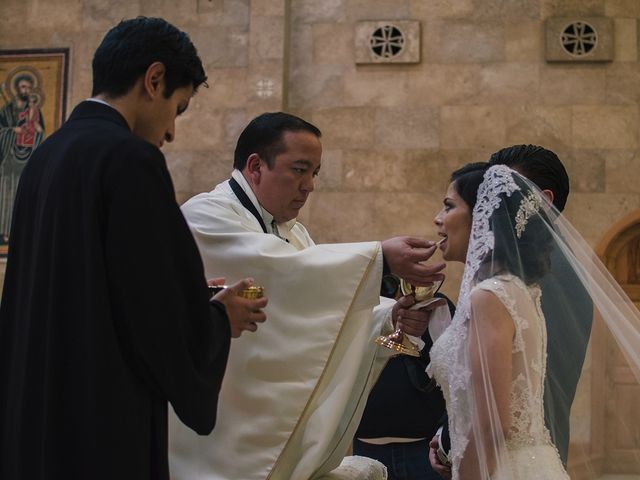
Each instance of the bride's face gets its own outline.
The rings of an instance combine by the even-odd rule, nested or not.
[[[445,238],[439,246],[443,253],[443,258],[447,261],[455,261],[464,262],[466,258],[471,228],[472,221],[470,208],[464,201],[457,192],[454,183],[450,183],[443,201],[443,207],[434,220],[434,222],[438,229],[438,235]]]

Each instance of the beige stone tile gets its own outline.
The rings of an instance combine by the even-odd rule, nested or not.
[[[539,20],[535,21],[529,21],[507,22],[505,26],[505,34],[506,44],[505,48],[506,54],[506,60],[512,62],[542,62],[544,49],[544,26],[542,21]]]
[[[250,0],[224,0],[224,16],[219,20],[224,25],[247,25],[250,17]]]
[[[218,27],[213,29],[207,26],[203,26],[189,28],[189,34],[198,51],[207,72],[213,68],[246,67],[249,63],[249,37],[242,27]]]
[[[179,203],[183,203],[196,194],[212,190],[217,184],[229,178],[232,170],[232,153],[225,151],[205,150],[175,150],[177,151],[166,152],[167,164],[173,180],[174,186]]]
[[[593,104],[599,104],[604,102],[605,94],[605,86],[606,68],[601,65],[576,65],[550,65],[542,66],[540,72],[540,99],[542,103],[550,105]]]
[[[384,148],[397,148],[401,145],[405,148],[438,148],[440,140],[440,124],[439,112],[437,108],[423,107],[391,107],[387,108],[377,108],[375,115],[375,134],[374,139],[375,145]]]
[[[240,134],[253,117],[250,117],[244,108],[239,108],[235,109],[227,109],[223,110],[223,127],[224,131],[223,135],[224,137],[223,144],[227,151],[233,152]]]
[[[605,191],[605,160],[608,152],[601,150],[574,149],[562,156],[562,160],[570,176],[571,196],[574,193],[601,193]]]
[[[218,149],[224,147],[223,141],[224,137],[223,115],[221,110],[211,108],[203,103],[190,106],[185,113],[176,119],[176,138],[173,142],[166,145],[165,150],[170,151],[185,149],[192,149],[196,146],[203,149]]]
[[[12,11],[11,3],[5,10],[5,4],[3,0],[2,5],[2,17],[12,20],[9,24],[10,29],[6,32],[11,34],[11,36],[19,36],[25,30],[37,32],[38,30],[45,31],[49,29],[54,29],[60,31],[77,31],[82,29],[84,4],[84,0],[65,0],[62,8],[59,2],[21,2],[17,5],[14,4],[14,16],[8,16]],[[29,43],[28,47],[34,47],[35,45]]]
[[[638,63],[614,63],[606,70],[606,102],[609,104],[626,104],[635,105],[640,102],[640,69]]]
[[[176,8],[176,1],[166,0],[140,0],[140,14],[145,16],[154,17],[161,17],[180,28],[186,30],[187,25],[197,20],[197,0],[185,0],[180,2],[180,8]]]
[[[352,108],[334,108],[315,111],[312,116],[311,120],[323,133],[323,145],[327,148],[331,149],[340,148],[366,148],[371,146],[374,141],[375,119],[375,109],[366,107],[356,107]]]
[[[269,17],[251,16],[250,41],[250,63],[260,63],[271,60],[282,60],[284,57],[284,36],[285,32],[284,17]]]
[[[313,50],[313,24],[306,24],[298,21],[294,21],[291,26],[290,40],[289,45],[289,65],[292,70],[300,68],[314,65]]]
[[[409,18],[409,0],[349,0],[344,2],[344,7],[348,21],[371,20],[373,15],[377,19],[399,19],[403,20]]]
[[[207,82],[210,88],[205,88],[201,87],[191,101],[190,105],[190,109],[198,105],[199,109],[212,108],[218,109],[227,108],[238,108],[244,106],[248,96],[247,89],[247,68],[209,68],[206,70],[208,77]]]
[[[338,149],[329,150],[323,149],[321,168],[319,175],[316,177],[315,186],[316,192],[338,191],[342,189],[343,179],[343,151]]]
[[[305,225],[316,242],[323,243],[380,240],[398,235],[415,235],[430,238],[435,236],[434,216],[439,208],[439,200],[434,199],[432,195],[395,193],[359,193],[315,192],[308,201],[309,215]],[[405,208],[408,204],[416,208]]]
[[[610,228],[619,220],[629,213],[640,208],[640,195],[636,194],[591,193],[577,193],[570,195],[565,214],[573,225],[585,238],[591,246],[595,245]]]
[[[541,0],[541,18],[576,15],[584,16],[588,15],[595,16],[603,16],[605,12],[605,0]]]
[[[352,24],[340,23],[320,23],[312,25],[313,45],[313,62],[318,65],[327,64],[353,64],[354,58],[354,27]]]
[[[423,27],[423,61],[430,63],[474,63],[503,61],[505,57],[505,36],[503,23],[479,23],[463,20],[437,20],[433,21],[426,21]]]
[[[605,15],[609,17],[629,18],[640,17],[640,3],[636,0],[605,0]]]
[[[499,104],[503,103],[516,104],[538,103],[540,77],[538,64],[529,63],[498,63],[496,64],[488,64],[482,67],[479,74],[479,82],[478,93],[473,101],[478,104]]]
[[[413,105],[433,105],[464,104],[473,103],[479,88],[480,66],[471,64],[459,65],[424,64],[421,69],[407,72],[407,95]]]
[[[572,114],[571,107],[565,106],[557,107],[553,106],[531,105],[516,104],[506,108],[506,145],[525,144],[534,144],[543,146],[552,150],[569,147],[572,141],[572,132],[571,128]]]
[[[605,167],[606,192],[614,194],[640,194],[640,183],[638,180],[640,176],[640,153],[636,150],[621,150],[617,151],[610,151],[606,152]]]
[[[426,19],[433,18],[449,18],[473,16],[475,6],[473,0],[432,0],[428,1],[422,0],[409,0],[411,18],[422,18]]]
[[[540,18],[540,0],[474,0],[474,4],[473,19],[488,20],[516,21],[519,22],[524,20]]]
[[[345,67],[325,65],[321,67],[317,67],[299,68],[290,73],[288,88],[288,106],[293,109],[312,108],[327,108],[344,106],[344,85]]]
[[[638,114],[637,107],[615,106],[577,106],[572,108],[573,114],[572,118],[573,144],[580,148],[606,148],[621,149],[637,148],[638,142]]]
[[[344,97],[343,101],[346,106],[394,106],[406,104],[408,99],[406,73],[397,71],[392,68],[374,68],[370,69],[364,68],[359,68],[356,70],[347,72],[344,77]]]
[[[390,151],[367,150],[353,150],[345,151],[343,157],[343,190],[351,192],[398,192],[405,191],[407,179],[412,175],[420,175],[421,172],[408,168],[404,150]]]
[[[250,9],[251,15],[266,16],[284,16],[285,12],[286,4],[286,0],[251,0],[250,5]]]
[[[104,30],[105,32],[123,19],[133,18],[141,14],[139,2],[126,0],[88,0],[84,2],[82,16],[82,28],[85,30]]]
[[[634,18],[625,18],[623,19],[614,19],[614,29],[615,33],[614,38],[614,61],[619,62],[636,62],[638,58],[638,42],[637,27],[638,21]]]
[[[492,148],[498,149],[505,145],[506,139],[506,126],[505,111],[503,107],[483,106],[447,106],[441,108],[441,145],[445,148]]]
[[[248,70],[247,79],[247,102],[246,107],[250,110],[257,109],[260,113],[266,111],[272,111],[274,108],[278,110],[282,109],[283,88],[282,81],[282,62],[276,60],[268,63],[256,64],[252,64]]]
[[[293,20],[305,23],[332,22],[346,21],[345,0],[324,0],[320,2],[316,0],[291,0],[291,12]]]

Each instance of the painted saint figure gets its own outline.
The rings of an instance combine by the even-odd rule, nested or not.
[[[8,244],[14,200],[20,176],[25,165],[36,147],[43,141],[45,134],[43,117],[40,110],[43,98],[37,91],[37,80],[32,72],[21,71],[12,78],[7,78],[5,84],[10,84],[12,94],[8,99],[5,95],[6,104],[0,110],[0,244]],[[8,90],[3,87],[3,94]]]

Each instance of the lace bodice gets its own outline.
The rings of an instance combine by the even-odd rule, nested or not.
[[[524,446],[547,445],[551,443],[544,421],[543,400],[546,359],[546,326],[540,304],[541,292],[537,286],[528,287],[518,278],[512,275],[501,275],[481,281],[471,289],[471,293],[477,289],[487,290],[495,294],[511,315],[515,328],[512,350],[513,365],[510,404],[511,425],[508,432],[504,432],[508,450],[516,449]],[[470,401],[468,391],[471,379],[471,373],[467,359],[469,320],[456,316],[451,325],[434,344],[431,350],[431,364],[429,370],[441,386],[446,400],[449,416],[452,447],[451,454],[454,465],[454,479],[469,438],[469,430],[472,423]]]

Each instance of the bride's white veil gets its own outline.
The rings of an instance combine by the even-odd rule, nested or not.
[[[605,402],[592,401],[594,365],[588,354],[584,357],[594,321],[599,335],[610,334],[626,360],[625,387],[640,396],[640,313],[581,236],[551,204],[534,184],[513,170],[501,165],[488,168],[479,187],[472,217],[471,234],[457,308],[447,340],[434,344],[432,358],[438,355],[437,349],[448,350],[449,366],[448,384],[443,387],[448,403],[453,478],[563,478],[560,457],[566,461],[566,445],[572,437],[567,466],[576,478],[599,478],[605,471],[640,475],[640,414],[614,410]],[[491,336],[475,322],[471,296],[480,287],[496,294],[515,324],[509,364],[496,366],[490,350]],[[628,454],[623,465],[608,464],[606,438],[592,438],[597,433],[588,422],[595,416],[602,416],[606,422],[618,422],[622,449],[628,445]],[[582,420],[569,420],[568,414],[573,406]],[[509,374],[509,392],[498,385]],[[579,377],[578,395],[574,398]]]

